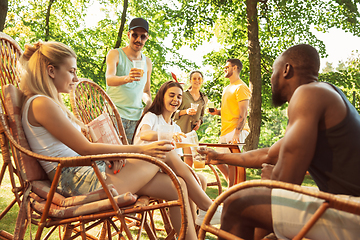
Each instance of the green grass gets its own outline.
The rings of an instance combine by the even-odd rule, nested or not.
[[[0,211],[2,212],[14,198],[14,196],[11,190],[11,184],[9,178],[8,171],[6,171],[5,176],[1,184],[0,189]],[[0,220],[0,230],[4,230],[12,234],[13,234],[17,216],[19,209],[18,205],[16,203],[10,211],[6,214],[4,218]],[[207,178],[208,182],[212,182],[216,180],[210,168],[207,167],[203,169],[195,169],[196,172],[200,172]],[[260,179],[260,175],[261,171],[256,169],[247,169],[247,180]],[[218,195],[218,191],[217,187],[207,187],[206,192],[211,199],[215,199]],[[303,185],[310,186],[315,186],[314,182],[310,176],[305,176]],[[220,178],[222,183],[223,191],[226,191],[227,187],[227,183],[224,179],[220,173]],[[162,227],[160,215],[158,213],[155,218],[156,224]],[[49,239],[54,240],[59,239],[58,234],[58,230],[56,230]],[[206,239],[213,240],[218,239],[208,232],[207,232]],[[32,224],[32,232],[33,238],[36,231],[36,226]],[[29,231],[28,230],[24,239],[30,239]],[[46,228],[43,233],[43,237],[50,230]],[[0,166],[4,165],[3,164],[2,158],[0,156]],[[98,231],[98,229],[95,230]]]

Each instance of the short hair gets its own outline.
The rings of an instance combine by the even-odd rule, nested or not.
[[[241,60],[233,58],[234,59],[227,59],[226,63],[227,62],[229,62],[233,65],[237,66],[239,70],[239,72],[241,72],[243,65],[241,61]]]
[[[308,71],[317,76],[320,68],[320,59],[318,51],[312,46],[307,44],[299,44],[291,47],[284,51],[281,56],[292,64],[294,68],[296,68]]]

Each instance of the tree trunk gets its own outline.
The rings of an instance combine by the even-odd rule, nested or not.
[[[262,100],[261,93],[262,84],[261,79],[261,58],[259,41],[258,34],[259,29],[258,28],[257,3],[259,2],[256,0],[246,0],[247,10],[248,32],[249,61],[249,65],[250,75],[249,86],[252,92],[252,97],[250,101],[249,121],[250,133],[246,140],[245,150],[249,150],[256,149],[258,146],[260,133],[261,119],[261,104]]]
[[[124,31],[124,27],[126,19],[126,14],[128,6],[128,0],[124,0],[122,16],[121,17],[121,23],[119,29],[116,43],[114,47],[115,48],[119,48],[121,44],[123,31]],[[106,56],[105,56],[101,66],[101,73],[103,70],[103,68],[106,62]]]
[[[49,39],[49,29],[50,15],[52,4],[53,4],[55,0],[49,0],[49,2],[46,15],[45,31],[45,38],[44,36],[45,41],[48,41]]]
[[[8,0],[0,0],[0,32],[3,32],[4,27],[5,29],[5,24],[8,8]]]
[[[126,18],[126,14],[128,6],[128,0],[124,0],[122,16],[121,17],[121,22],[120,27],[118,33],[117,41],[115,45],[115,49],[116,48],[120,47],[122,39],[122,36],[124,29],[125,22]]]

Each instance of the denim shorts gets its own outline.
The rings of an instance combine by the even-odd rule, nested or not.
[[[97,177],[95,172],[92,166],[84,166],[80,167],[67,167],[63,169],[59,181],[57,191],[64,196],[68,197],[71,196],[75,196],[85,194],[96,190],[102,187],[100,182]],[[106,178],[106,172],[105,174],[106,165],[104,161],[97,161],[96,163],[105,180]],[[56,171],[56,167],[55,169],[51,171],[48,175],[52,174]]]
[[[138,121],[136,120],[130,120],[123,118],[121,118],[124,129],[126,134],[126,138],[127,138],[129,144],[132,144],[132,140],[135,130],[136,125]]]

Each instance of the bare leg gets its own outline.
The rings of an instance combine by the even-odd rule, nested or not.
[[[252,188],[250,189],[245,189],[238,192],[229,197],[224,203],[224,207],[222,216],[222,220],[221,229],[247,240],[250,239],[254,239],[254,232],[256,227],[262,228],[268,231],[273,231],[272,226],[271,203],[271,190],[267,188]]]
[[[224,164],[218,164],[220,165],[216,165],[221,172],[225,178],[228,183],[229,181],[229,172],[228,165]]]
[[[157,173],[154,178],[150,180],[148,184],[147,184],[141,189],[136,194],[142,195],[146,195],[161,199],[168,200],[174,200],[178,199],[177,193],[168,175],[161,173]],[[186,213],[188,217],[188,227],[186,235],[186,239],[196,239],[196,234],[194,222],[191,211],[189,205],[189,199],[187,195],[187,190],[185,181],[181,178],[179,178],[184,194],[185,206]],[[179,233],[181,226],[181,213],[179,207],[169,207],[171,221],[177,233]]]
[[[184,156],[184,162],[190,166],[191,167],[193,167],[193,160],[191,156],[188,157]],[[191,155],[192,153],[191,154],[191,149],[189,148],[184,148],[183,150],[185,155]]]
[[[191,172],[178,155],[175,151],[170,151],[170,152],[166,154],[166,159],[165,161],[169,166],[176,174],[184,179],[187,184],[187,185],[189,196],[196,204],[199,208],[205,211],[209,208],[212,203],[212,201],[206,194],[202,189]]]
[[[229,172],[228,181],[228,187],[229,187],[233,186],[235,182],[235,178],[236,166],[234,166],[228,165],[228,174]]]
[[[206,177],[202,174],[200,173],[196,173],[200,181],[201,189],[202,187],[203,191],[206,191],[207,185],[207,181]]]
[[[130,159],[121,170],[120,173],[114,174],[111,169],[106,169],[107,176],[106,183],[109,184],[113,184],[116,189],[120,194],[127,192],[142,194],[167,200],[177,199],[177,193],[169,177],[165,174],[160,174],[156,165],[139,160],[134,159]],[[186,202],[186,208],[189,224],[188,230],[189,238],[186,239],[196,239],[195,229],[193,224],[192,215],[189,202]],[[173,208],[171,211],[171,219],[175,229],[180,230],[181,222],[180,223],[181,217],[179,209]],[[187,186],[182,179],[184,197],[185,201],[188,201],[188,194]],[[181,164],[187,168],[186,166],[179,157]],[[189,170],[187,171],[191,174]],[[193,238],[194,233],[195,237]]]
[[[271,231],[264,229],[259,228],[255,228],[254,239],[255,240],[261,240],[263,239],[271,233],[272,233]]]
[[[127,161],[126,165],[122,168],[120,172],[115,175],[110,168],[106,168],[107,177],[106,182],[108,184],[113,184],[116,190],[121,194],[127,192],[136,193],[154,177],[158,173],[159,167],[153,164],[141,160],[131,159]]]
[[[205,191],[207,187],[207,181],[205,177],[205,176],[200,173],[196,173],[197,176],[200,181],[201,188],[202,188],[204,192],[205,192]],[[196,212],[197,208],[197,207],[193,201],[191,199],[190,202],[191,211],[193,215],[193,219],[195,220],[197,216]]]

